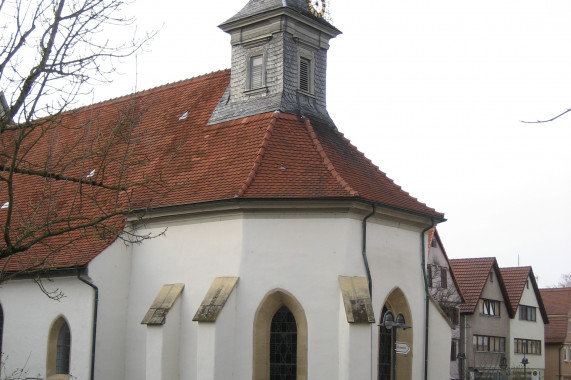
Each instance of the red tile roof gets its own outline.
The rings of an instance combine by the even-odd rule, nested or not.
[[[415,199],[397,185],[351,144],[336,128],[280,112],[262,114],[209,126],[207,121],[229,83],[230,71],[226,70],[175,83],[68,112],[62,115],[61,128],[38,141],[28,159],[42,168],[49,151],[56,156],[79,148],[71,146],[91,126],[103,136],[118,126],[117,120],[136,120],[137,134],[126,142],[118,141],[108,149],[112,162],[98,179],[104,181],[122,176],[145,184],[122,195],[131,208],[140,209],[165,207],[239,198],[252,199],[361,199],[385,206],[442,220],[443,215]],[[78,242],[61,248],[49,265],[58,267],[85,265],[113,241],[115,237],[109,234],[100,242]],[[46,194],[35,190],[45,188],[47,181],[20,174],[18,206]],[[78,204],[72,202],[76,186],[65,186],[65,181],[53,181],[49,184],[61,192],[59,209],[74,208]],[[9,260],[7,270],[19,270],[22,266],[22,257],[39,257],[42,247],[35,247],[17,259]],[[94,157],[91,164],[65,169],[81,178],[98,165],[98,158]],[[132,153],[126,171],[121,172],[121,149],[127,142]],[[106,191],[100,191],[98,207],[85,207],[80,213],[95,212],[105,198]],[[82,143],[90,145],[95,136],[88,136]],[[114,219],[108,223],[116,228],[122,222]],[[58,145],[55,150],[53,142],[57,134]]]
[[[569,317],[557,317],[549,316],[550,323],[544,326],[545,342],[547,344],[559,344],[565,342],[568,330],[569,322]]]
[[[522,294],[528,278],[529,278],[537,300],[544,323],[549,323],[545,308],[531,266],[526,266],[524,267],[520,267],[500,268],[501,272],[511,305],[516,310],[519,305]]]
[[[571,286],[566,288],[558,288],[540,289],[544,304],[547,311],[548,315],[571,315]]]
[[[565,341],[568,333],[569,324],[571,320],[571,288],[561,288],[541,289],[540,291],[549,319],[550,323],[545,326],[545,343],[561,343]]]
[[[497,281],[503,294],[505,303],[510,317],[514,316],[514,311],[511,305],[496,259],[492,256],[487,258],[454,259],[450,261],[451,268],[456,278],[465,301],[460,307],[460,313],[474,313],[491,270],[495,269]]]

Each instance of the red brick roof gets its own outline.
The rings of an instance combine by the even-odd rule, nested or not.
[[[545,308],[531,267],[529,265],[524,267],[499,268],[501,272],[511,305],[516,310],[519,305],[522,294],[528,278],[529,278],[537,300],[544,323],[549,323]]]
[[[133,209],[166,207],[240,198],[251,199],[361,199],[389,207],[442,220],[443,215],[412,197],[398,186],[360,152],[334,127],[320,124],[288,114],[266,113],[210,126],[206,123],[229,83],[230,71],[226,70],[156,88],[130,96],[123,97],[65,113],[62,118],[57,137],[61,154],[71,148],[65,143],[96,121],[98,127],[104,132],[116,127],[118,119],[131,115],[128,110],[133,109],[142,113],[136,141],[131,141],[133,153],[126,172],[132,181],[144,182],[145,186],[135,188],[125,196]],[[57,267],[85,265],[112,242],[115,236],[107,236],[102,242],[76,243],[60,249],[50,265]],[[42,181],[21,175],[19,205],[34,197],[33,189],[46,185]],[[39,141],[28,159],[42,163],[53,146],[49,142],[51,135]],[[83,176],[98,164],[95,158],[91,167],[70,168],[76,175]],[[120,165],[111,166],[106,174],[108,179],[120,174]],[[8,270],[19,270],[23,259],[13,259],[7,266]],[[35,247],[23,256],[38,257],[41,247]],[[69,195],[60,197],[63,208]],[[121,225],[121,221],[114,220],[109,222],[113,226]]]
[[[463,296],[465,300],[464,304],[460,305],[460,313],[474,313],[491,270],[495,269],[497,281],[503,294],[505,303],[510,317],[513,317],[514,311],[511,305],[496,259],[492,256],[487,258],[454,259],[450,261],[451,268],[454,273]]]

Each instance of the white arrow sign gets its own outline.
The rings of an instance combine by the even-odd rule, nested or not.
[[[410,351],[410,346],[405,342],[396,342],[395,345],[395,351],[397,354],[401,354],[405,355],[409,353]]]

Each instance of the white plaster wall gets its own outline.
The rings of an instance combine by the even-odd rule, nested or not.
[[[373,281],[373,306],[378,325],[382,308],[391,291],[397,287],[401,289],[406,296],[412,315],[412,321],[406,321],[408,325],[412,326],[413,338],[412,354],[413,358],[412,379],[422,379],[424,375],[425,306],[424,289],[424,281],[422,273],[421,242],[420,229],[400,224],[373,219],[374,224],[368,228],[368,249],[369,263],[371,268]],[[374,347],[378,347],[378,333],[373,336]],[[376,365],[378,351],[373,352],[373,360]]]
[[[352,364],[338,364],[342,350],[350,354],[348,360],[358,361],[360,372],[376,377],[377,345],[377,327],[363,326],[345,329],[346,317],[340,312],[342,308],[338,276],[366,276],[361,253],[361,223],[363,215],[344,212],[313,212],[301,210],[295,213],[267,212],[237,212],[217,215],[176,217],[151,222],[143,232],[159,233],[168,228],[165,235],[132,247],[132,265],[129,285],[126,318],[124,354],[120,355],[126,364],[124,379],[137,380],[145,377],[146,357],[146,329],[140,322],[162,286],[168,283],[185,283],[185,289],[181,296],[180,361],[180,379],[197,380],[215,364],[216,377],[230,376],[234,379],[250,380],[252,376],[253,353],[252,348],[254,315],[264,296],[276,288],[284,289],[295,296],[306,313],[309,334],[308,357],[308,379],[328,379],[345,378]],[[389,293],[397,287],[405,293],[413,319],[407,323],[413,325],[413,379],[421,378],[424,370],[424,292],[421,265],[421,228],[373,217],[368,224],[367,248],[373,279],[373,305],[378,324],[380,311]],[[214,278],[224,276],[238,276],[239,281],[215,326],[201,328],[192,319]],[[216,351],[215,363],[196,364],[203,348],[209,352]],[[215,348],[201,341],[200,337],[211,336],[216,342]],[[450,336],[444,334],[448,350]],[[448,360],[450,354],[442,353],[444,360]],[[223,322],[225,329],[216,325]]]
[[[545,352],[544,325],[535,293],[529,279],[529,290],[524,285],[524,288],[520,302],[520,305],[531,306],[536,307],[536,321],[523,321],[519,319],[519,308],[516,310],[515,317],[510,320],[510,337],[509,344],[511,367],[513,368],[522,367],[521,362],[523,358],[523,354],[515,354],[515,349],[514,338],[538,340],[542,341],[541,355],[525,355],[529,361],[528,368],[541,369],[545,369]]]
[[[49,330],[53,322],[60,316],[64,316],[69,325],[71,334],[70,373],[80,379],[89,379],[91,356],[91,350],[93,298],[93,290],[75,277],[59,277],[50,282],[45,280],[44,284],[48,290],[60,290],[64,293],[65,297],[58,301],[48,298],[32,280],[12,280],[0,287],[0,299],[4,313],[3,348],[6,360],[5,374],[9,374],[17,368],[26,368],[28,377],[38,377],[45,378],[46,370],[46,359]]]
[[[99,288],[99,295],[95,364],[95,379],[123,379],[125,374],[125,356],[126,348],[125,343],[127,307],[129,303],[129,288],[131,268],[131,246],[126,245],[119,239],[99,255],[88,265],[88,276],[83,276]],[[82,285],[90,289],[87,285]]]
[[[215,277],[238,276],[242,235],[242,221],[236,216],[222,216],[181,218],[148,225],[148,229],[140,232],[160,233],[168,228],[164,235],[133,247],[129,301],[126,320],[126,349],[125,356],[126,368],[125,379],[134,380],[145,378],[146,336],[146,326],[139,324],[163,285],[174,283],[185,283],[185,288],[177,302],[181,302],[180,355],[180,377],[184,379],[197,379],[198,335],[198,323],[191,320]]]
[[[435,305],[431,301],[429,312],[429,342],[428,371],[429,379],[446,379],[450,378],[450,351],[451,347],[452,331],[449,324],[443,317]]]

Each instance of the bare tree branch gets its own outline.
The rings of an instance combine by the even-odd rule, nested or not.
[[[535,121],[521,121],[519,122],[526,123],[547,123],[555,120],[570,112],[571,112],[571,109],[567,109],[567,110],[560,114],[548,120],[539,121],[541,120]]]
[[[71,251],[78,252],[85,240],[103,246],[118,238],[134,244],[152,237],[148,235],[138,235],[136,230],[123,231],[125,220],[135,209],[148,206],[152,196],[148,196],[134,206],[132,192],[150,194],[156,191],[165,191],[161,167],[140,170],[152,160],[140,146],[145,137],[139,126],[150,106],[135,95],[118,102],[115,109],[107,108],[103,114],[96,106],[70,111],[77,97],[87,92],[86,85],[109,82],[108,75],[114,72],[116,60],[133,55],[155,36],[155,32],[124,40],[114,39],[122,33],[114,33],[111,40],[103,32],[115,27],[130,27],[134,20],[123,15],[123,7],[129,4],[129,0],[0,0],[0,92],[7,96],[0,103],[0,228],[0,283],[22,273],[38,273],[49,269]],[[64,263],[72,266],[84,261],[74,256]],[[38,284],[48,295],[58,297],[58,292],[50,295],[39,278]],[[176,152],[168,151],[161,156],[172,157]]]

